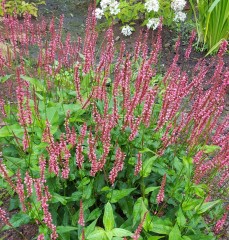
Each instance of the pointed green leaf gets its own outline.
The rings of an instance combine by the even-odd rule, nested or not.
[[[112,192],[107,195],[107,197],[111,197],[110,201],[111,203],[115,203],[122,199],[123,198],[127,196],[137,188],[128,188],[130,189],[114,190]]]
[[[149,176],[150,172],[151,173],[153,166],[154,163],[157,158],[157,156],[154,156],[150,158],[145,160],[143,163],[141,174],[142,177],[146,177]]]
[[[159,186],[155,187],[149,187],[145,189],[145,194],[147,194],[156,190],[160,188]]]
[[[169,234],[169,240],[180,240],[181,238],[181,233],[177,224],[173,227],[173,228]]]
[[[177,215],[177,222],[180,227],[181,227],[185,226],[186,222],[186,219],[183,213],[181,208],[179,208]]]
[[[120,237],[129,237],[127,236],[131,237],[134,236],[132,235],[134,234],[129,231],[121,228],[115,228],[112,230],[113,236]]]
[[[58,226],[57,229],[57,233],[64,233],[77,230],[77,227],[67,226]]]
[[[21,75],[21,78],[30,83],[35,87],[36,91],[40,91],[45,92],[46,90],[46,89],[43,84],[42,84],[40,80],[33,78],[27,76]]]
[[[199,204],[196,208],[197,212],[197,214],[201,214],[207,211],[213,207],[217,204],[221,202],[222,201],[218,200],[215,201],[203,203],[200,207],[199,209]]]
[[[24,131],[19,124],[12,124],[14,125],[6,126],[2,127],[0,130],[0,138],[8,137],[13,136],[14,136],[14,133],[18,138],[22,133],[22,136]]]
[[[29,223],[30,219],[30,218],[27,214],[21,213],[17,213],[13,215],[9,221],[12,225],[15,228],[20,227],[22,225]],[[4,230],[6,230],[12,228],[9,226],[5,226],[1,229]]]
[[[94,231],[90,233],[86,239],[89,240],[106,240],[108,239],[106,234],[105,230],[99,227],[96,227]]]
[[[113,211],[111,204],[108,202],[105,206],[104,214],[103,219],[103,223],[106,231],[111,231],[115,226],[115,222],[114,218]]]
[[[85,232],[86,240],[88,235],[89,237],[90,233],[92,233],[94,230],[98,219],[97,219],[93,221],[90,225],[86,227]]]

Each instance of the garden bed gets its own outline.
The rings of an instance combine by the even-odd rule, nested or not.
[[[162,53],[159,57],[159,61],[157,67],[158,73],[164,74],[168,69],[170,67],[176,53],[173,47],[177,39],[177,32],[171,30],[165,27],[162,32]],[[73,12],[69,12],[69,8],[65,7],[61,7],[58,3],[55,6],[51,5],[52,3],[48,1],[48,11],[40,14],[46,16],[50,16],[49,10],[53,9],[57,17],[61,13],[61,9],[65,9],[63,13],[68,13],[67,20],[65,17],[65,22],[64,29],[72,34],[73,38],[83,34],[82,28],[82,24],[79,22],[77,23],[79,27],[79,34],[77,34],[78,30],[75,25],[71,26],[71,21],[75,22],[79,20],[79,18],[84,20],[87,15],[78,16]],[[193,70],[192,71],[199,59],[201,59],[204,57],[205,53],[196,52],[193,48],[191,55],[189,59],[184,61],[184,54],[187,48],[188,44],[188,36],[182,33],[181,40],[181,45],[179,50],[180,58],[177,63],[191,78]],[[134,45],[137,38],[141,29],[140,25],[136,26],[136,30],[131,37],[127,38],[120,35],[120,27],[117,23],[113,28],[114,29],[115,43],[115,48],[118,49],[122,40],[126,41],[127,48],[130,53],[134,51]],[[12,94],[11,93],[9,97],[9,92],[15,92],[15,87],[13,82],[12,85],[0,84],[0,96],[4,96],[13,103],[16,103],[16,95]],[[22,232],[26,239],[32,239],[37,233],[37,229],[36,225],[29,224],[19,228],[19,231]],[[8,230],[0,235],[0,237],[4,237],[10,240],[17,240],[21,239],[17,232],[12,230]],[[2,208],[6,210],[9,206],[9,197],[4,195],[4,191],[3,190],[1,196],[5,196],[0,200],[4,202]],[[222,118],[228,115],[229,108],[228,93],[226,96],[226,105],[224,109],[223,115],[220,117]],[[149,30],[149,38],[148,42],[151,43],[152,39],[156,39],[156,34]],[[222,235],[222,239],[227,239],[228,223],[224,230]],[[227,53],[224,57],[225,66],[229,66],[229,56]],[[100,32],[99,41],[98,45],[101,45],[102,41],[104,37],[104,32]],[[208,71],[209,77],[213,74],[215,70],[215,66],[211,66],[213,68]],[[206,58],[207,65],[211,65],[212,61],[211,56]],[[206,90],[209,88],[207,81],[205,85]],[[80,12],[82,12],[81,6],[80,8]],[[16,213],[13,210],[12,214]],[[42,11],[46,11],[44,8]],[[87,8],[83,8],[84,10]]]

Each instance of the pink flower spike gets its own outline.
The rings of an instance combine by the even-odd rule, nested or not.
[[[216,226],[215,224],[214,232],[217,234],[222,230],[224,225],[226,222],[227,217],[227,213],[225,213],[221,219],[217,221]]]
[[[81,199],[80,202],[80,206],[79,217],[78,224],[82,226],[83,228],[85,226],[84,215],[83,207],[83,203]]]
[[[148,211],[146,212],[145,213],[141,221],[134,234],[132,238],[134,240],[138,240],[140,238],[140,234],[142,230],[144,222],[148,213]]]
[[[197,33],[193,30],[191,34],[191,36],[189,42],[188,48],[186,50],[185,54],[185,58],[186,60],[189,59],[192,48],[192,44],[195,38],[196,34]]]
[[[135,166],[134,174],[136,177],[139,173],[142,167],[142,155],[143,154],[139,153],[137,155],[137,164]]]
[[[44,234],[40,234],[37,238],[37,240],[44,240],[45,239]]]
[[[157,196],[157,203],[159,204],[164,201],[164,190],[166,182],[166,175],[165,173],[162,179],[161,186],[161,187]]]
[[[8,219],[7,214],[5,210],[1,208],[0,209],[0,219],[7,225],[12,226],[9,221],[9,217]]]

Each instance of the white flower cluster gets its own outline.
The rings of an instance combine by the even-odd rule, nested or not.
[[[144,3],[145,8],[147,11],[148,12],[155,11],[153,12],[158,12],[159,8],[159,4],[158,0],[147,0],[145,4]]]
[[[97,19],[101,19],[104,14],[104,11],[102,9],[98,8],[96,8],[95,11],[95,16]]]
[[[97,19],[101,19],[104,14],[105,11],[109,9],[111,15],[117,15],[120,11],[119,6],[119,2],[115,0],[101,0],[100,4],[101,8],[96,8],[95,11],[95,16]]]
[[[130,36],[132,33],[133,29],[128,25],[127,25],[123,27],[122,26],[122,31],[121,31],[124,36]]]
[[[157,29],[158,25],[159,27],[160,19],[158,18],[151,18],[153,19],[149,19],[147,24],[146,25],[148,29],[152,28],[153,30]]]
[[[175,12],[175,14],[174,21],[177,22],[184,22],[186,18],[186,14],[185,13],[180,11],[181,12]]]
[[[109,8],[111,15],[117,15],[120,11],[119,6],[119,2],[115,1],[112,1],[110,4]]]
[[[171,3],[171,7],[175,12],[179,12],[183,10],[186,4],[186,1],[184,0],[173,0]]]
[[[171,7],[175,12],[175,14],[174,21],[177,22],[181,21],[182,23],[186,18],[186,14],[183,12],[182,11],[184,8],[186,4],[186,1],[184,0],[173,0],[171,3]]]

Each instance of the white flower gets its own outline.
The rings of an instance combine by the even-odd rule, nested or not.
[[[151,18],[153,19],[149,19],[147,24],[146,25],[149,30],[152,26],[153,30],[157,29],[158,25],[159,27],[160,19],[158,18]]]
[[[159,8],[159,4],[158,0],[147,0],[145,4],[144,3],[145,9],[149,12],[151,12],[153,9],[154,12],[158,12]]]
[[[96,8],[95,11],[95,16],[97,19],[101,19],[104,14],[104,11],[102,9],[98,8]]]
[[[171,3],[171,8],[176,12],[181,12],[184,8],[186,4],[186,1],[184,0],[173,0]]]
[[[104,10],[110,5],[111,1],[112,0],[101,0],[100,5],[102,9],[103,10]]]
[[[128,25],[127,25],[123,27],[121,33],[122,31],[122,34],[126,36],[130,36],[132,33],[133,29]]]
[[[119,6],[119,2],[115,1],[112,1],[110,4],[109,8],[110,10],[111,15],[117,15],[120,11]]]
[[[185,13],[180,11],[181,12],[175,12],[175,14],[174,21],[177,22],[181,21],[182,23],[186,18],[186,14]]]

